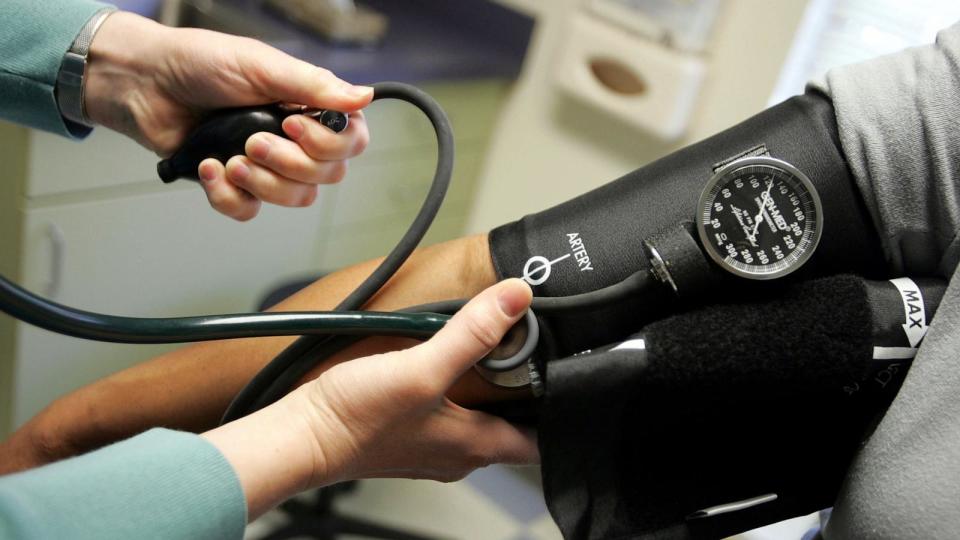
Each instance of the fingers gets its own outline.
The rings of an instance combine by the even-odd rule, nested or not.
[[[369,104],[373,96],[373,89],[365,86],[354,86],[338,78],[330,71],[297,59],[275,50],[271,50],[262,56],[255,72],[263,75],[257,77],[258,89],[265,95],[273,96],[279,101],[302,104],[312,107],[331,109],[349,113],[360,109]]]
[[[346,170],[345,160],[356,156],[364,150],[370,139],[362,113],[353,113],[347,129],[337,134],[313,119],[298,115],[288,117],[284,123],[284,128],[292,140],[267,133],[256,133],[246,141],[245,152],[250,159],[282,176],[296,181],[314,184],[336,183],[342,179]]]
[[[346,169],[346,164],[344,160],[330,161],[324,161],[316,160],[309,156],[294,142],[268,133],[260,133],[249,137],[246,146],[246,154],[251,160],[283,177],[299,182],[314,184],[336,183],[342,179]]]
[[[351,113],[351,123],[344,132],[335,133],[311,118],[297,115],[287,119],[284,126],[292,138],[299,139],[300,143],[269,133],[256,133],[247,140],[245,148],[246,156],[233,156],[224,166],[215,160],[208,160],[202,163],[199,172],[212,206],[222,213],[242,221],[252,218],[259,212],[259,201],[291,207],[310,206],[317,198],[317,185],[339,182],[345,176],[347,168],[346,159],[356,156],[364,150],[369,140],[367,129],[362,113]]]
[[[318,194],[317,185],[289,180],[278,175],[272,171],[253,162],[245,156],[235,156],[226,163],[226,176],[230,182],[258,199],[270,203],[290,207],[303,207],[311,205],[316,199]]]
[[[350,114],[348,128],[337,134],[308,116],[294,115],[284,120],[283,129],[289,140],[267,133],[256,133],[245,142],[245,156],[235,156],[228,160],[223,173],[212,164],[208,165],[212,183],[208,193],[218,210],[236,219],[251,219],[260,206],[244,196],[244,192],[259,200],[284,206],[308,206],[318,197],[316,185],[339,182],[346,173],[346,160],[364,151],[369,139],[366,123],[360,110],[372,101],[374,89],[346,83],[327,70],[297,59],[273,48],[256,42],[249,42],[244,54],[237,57],[240,74],[253,90],[250,94],[261,96],[263,100],[297,104],[313,108],[336,110]],[[220,182],[224,177],[230,182]]]
[[[350,114],[348,126],[344,131],[337,133],[324,126],[314,119],[301,115],[294,115],[285,119],[282,127],[287,136],[298,144],[306,154],[316,160],[341,160],[359,155],[366,147],[369,141],[369,136],[363,113],[358,112]]]
[[[247,192],[228,181],[226,177],[225,166],[215,159],[208,159],[201,162],[198,173],[201,179],[201,183],[211,206],[219,212],[239,221],[248,221],[257,215],[261,205],[260,201],[252,196]]]
[[[434,378],[448,387],[478,360],[496,346],[509,328],[520,319],[531,303],[532,293],[528,285],[519,279],[509,279],[488,288],[473,299],[462,309],[430,340],[406,352],[414,357],[410,361],[425,371],[423,376]]]

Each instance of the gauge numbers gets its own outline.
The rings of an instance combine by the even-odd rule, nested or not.
[[[709,180],[700,198],[697,224],[701,242],[709,256],[724,269],[738,276],[753,279],[772,279],[784,276],[796,270],[806,262],[813,253],[820,239],[822,228],[821,201],[812,183],[802,172],[784,161],[768,157],[751,157],[738,160],[724,166]]]

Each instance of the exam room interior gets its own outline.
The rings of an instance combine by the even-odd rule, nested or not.
[[[457,182],[427,241],[434,242],[482,231],[568,199],[748,117],[781,98],[801,91],[807,76],[831,63],[931,40],[934,31],[960,17],[957,7],[931,0],[910,5],[929,14],[921,20],[898,14],[914,32],[870,24],[872,14],[904,9],[895,2],[787,0],[770,9],[764,0],[665,1],[650,4],[682,4],[712,11],[692,44],[653,38],[649,25],[624,23],[603,14],[604,0],[463,0],[513,10],[532,20],[532,30],[516,76],[460,75],[446,79],[412,80],[437,96],[451,114],[458,141]],[[155,155],[101,129],[82,145],[0,122],[0,160],[6,177],[0,186],[0,273],[59,302],[89,310],[136,316],[167,316],[251,310],[270,289],[290,280],[312,276],[385,253],[412,217],[425,188],[435,153],[426,124],[401,105],[376,103],[368,112],[372,139],[368,151],[354,161],[342,185],[324,188],[318,203],[310,209],[266,208],[252,223],[236,224],[210,210],[197,186],[184,182],[164,186],[154,176]],[[343,512],[400,528],[448,538],[556,538],[560,535],[545,513],[535,471],[492,468],[452,485],[396,480],[365,481],[336,503]],[[5,435],[59,395],[166,350],[165,346],[135,346],[77,342],[1,318],[0,332],[0,429]],[[589,74],[578,42],[591,43],[590,31],[599,28],[615,44],[610,57],[633,71],[646,87],[632,96],[612,91],[588,77],[571,82],[577,65]],[[816,56],[815,42],[844,25],[857,40],[849,55]],[[275,512],[250,527],[254,538],[285,517]],[[644,105],[662,84],[679,90],[655,106]],[[131,0],[128,8],[150,12],[158,2]],[[654,67],[663,64],[685,66],[675,71]],[[807,521],[784,534],[802,533]],[[637,11],[638,21],[656,21]]]

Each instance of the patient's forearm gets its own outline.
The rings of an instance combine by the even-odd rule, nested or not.
[[[153,426],[162,426],[193,431],[207,430],[215,425],[233,397],[259,370],[295,338],[278,337],[229,340],[196,344],[182,348],[122,371],[58,399],[0,446],[0,473],[26,468],[93,449],[130,436]],[[472,296],[496,281],[485,235],[476,235],[418,250],[368,305],[367,309],[390,310],[432,301]],[[334,273],[318,281],[277,306],[275,310],[330,310],[366,277],[379,261],[369,261]],[[314,370],[313,375],[339,361],[408,346],[414,341],[401,338],[369,338],[347,349]],[[452,397],[463,404],[497,396],[495,389],[471,373],[455,390]]]

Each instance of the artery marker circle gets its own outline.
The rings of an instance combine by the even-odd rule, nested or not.
[[[539,285],[547,281],[552,272],[552,265],[569,257],[570,253],[551,261],[545,257],[537,255],[532,257],[526,262],[524,266],[522,279],[534,286]]]

